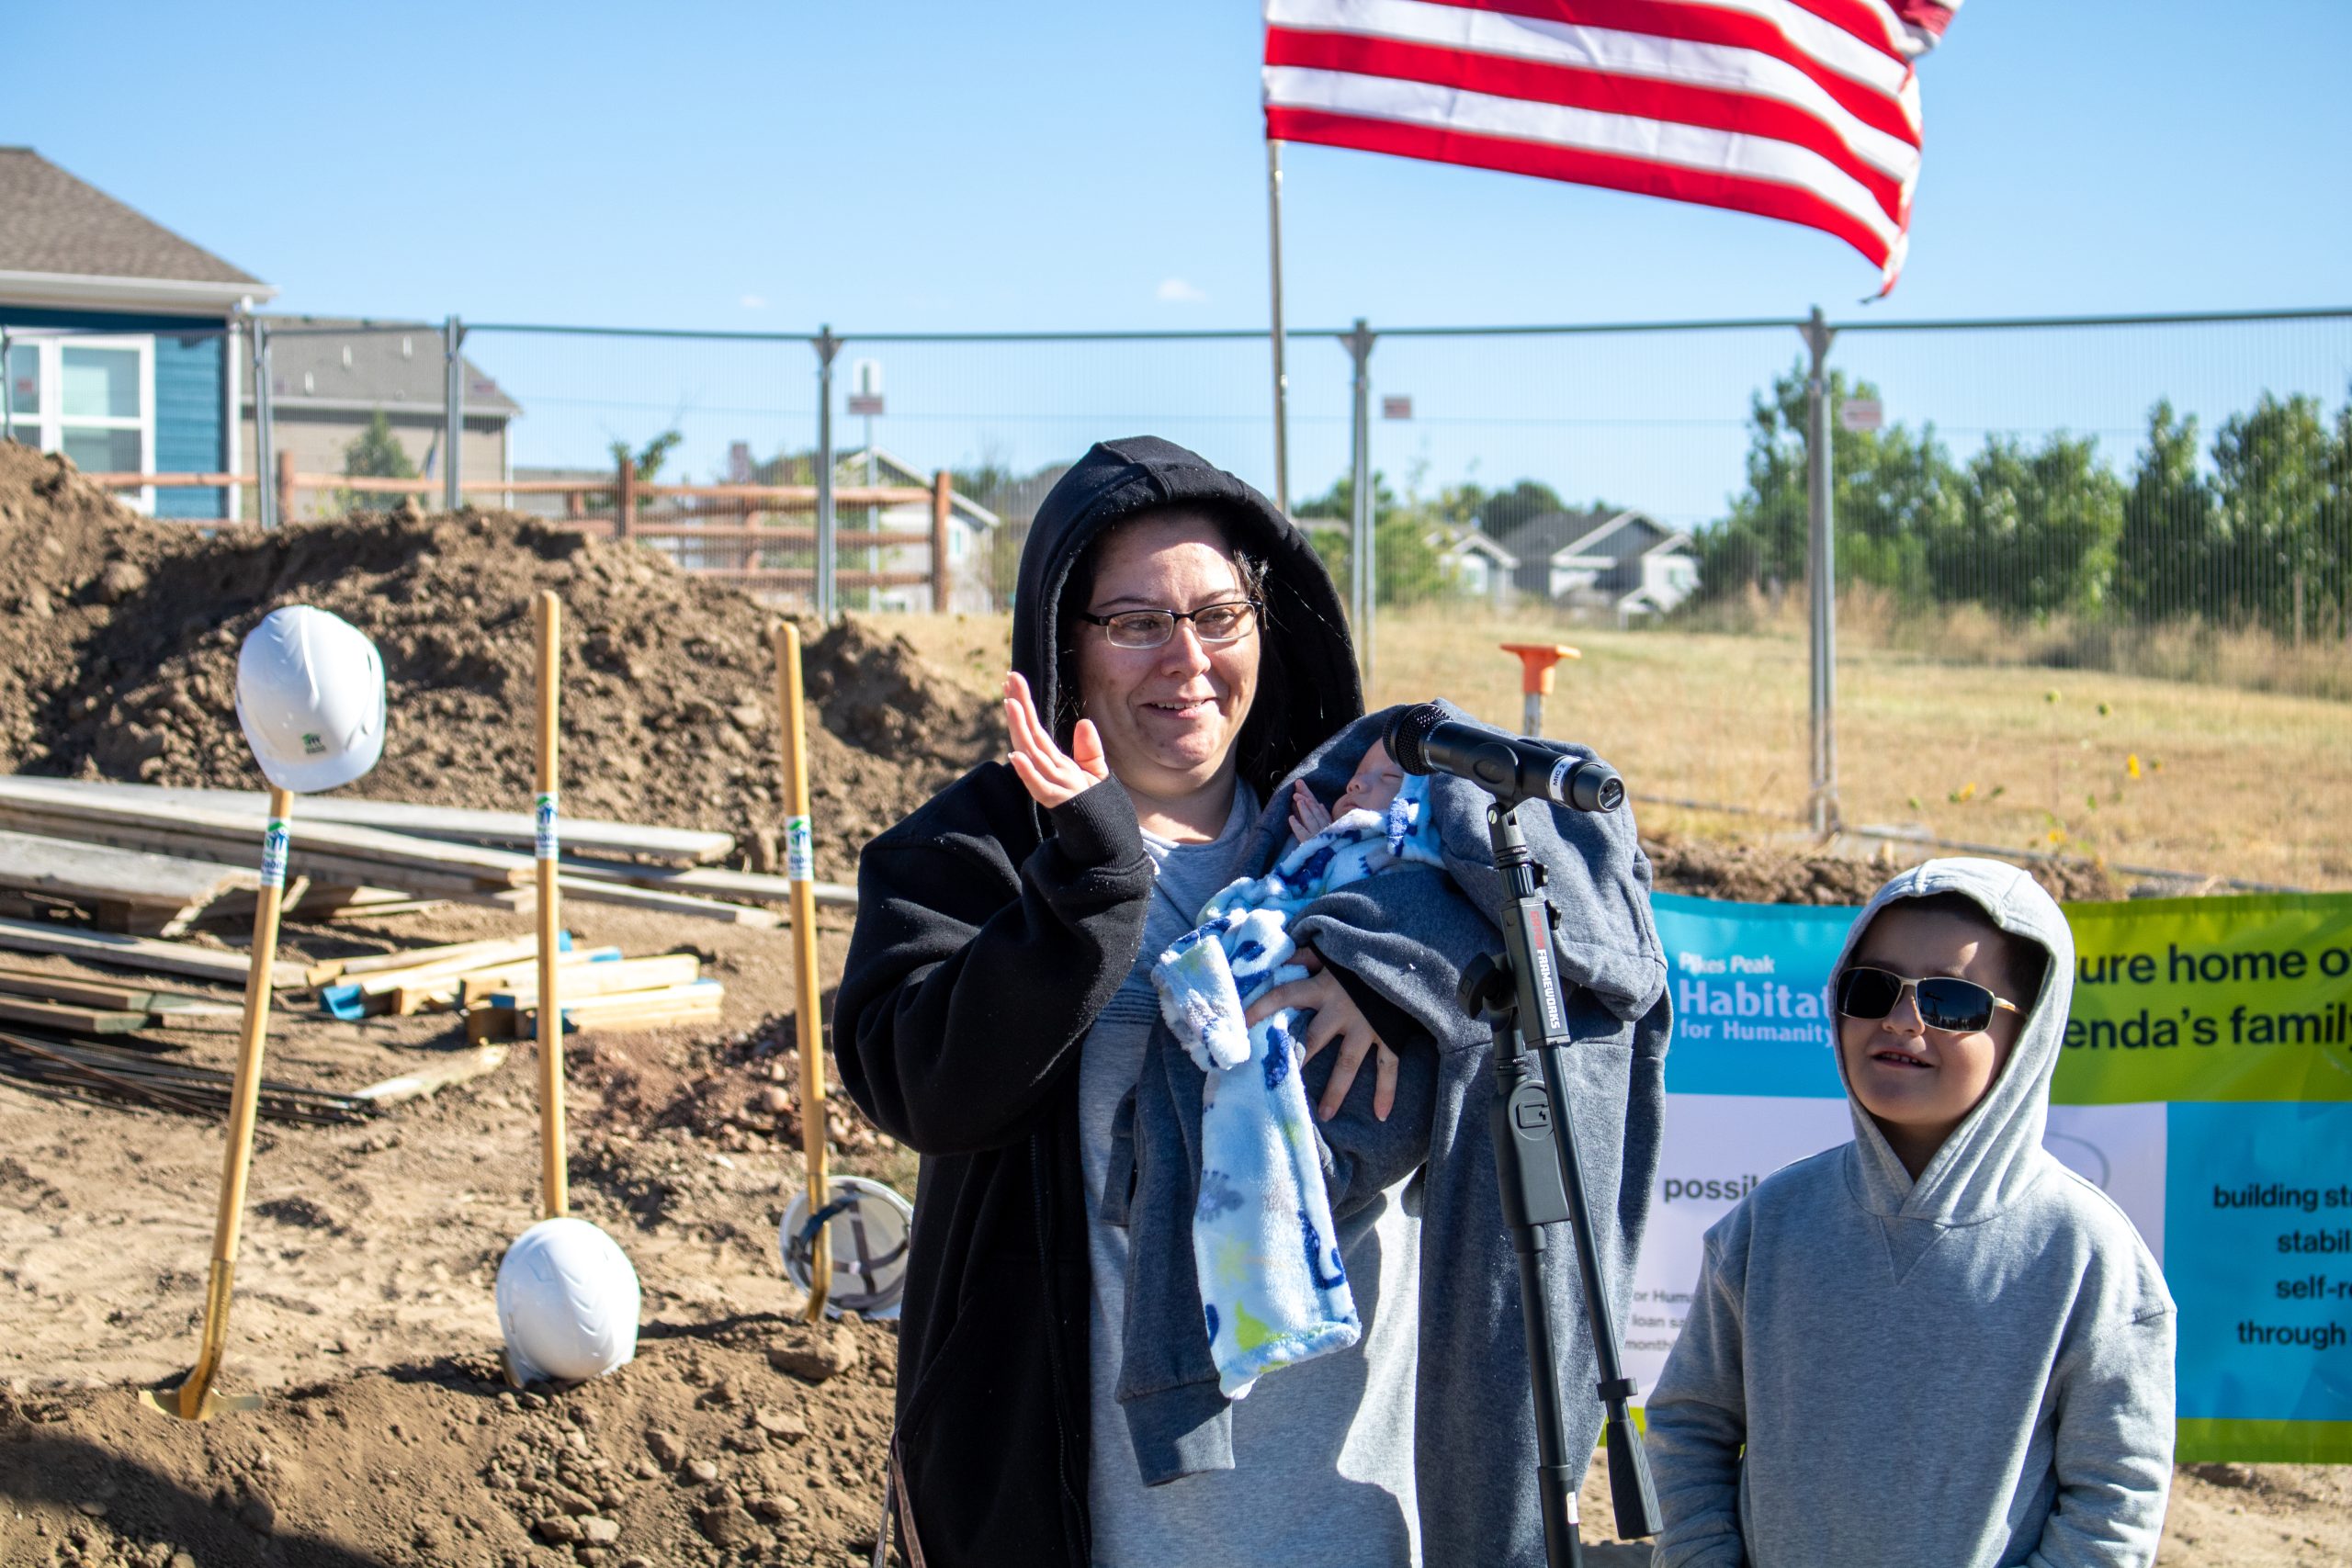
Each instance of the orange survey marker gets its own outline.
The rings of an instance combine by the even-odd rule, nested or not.
[[[1556,665],[1564,659],[1581,659],[1580,650],[1570,646],[1552,644],[1504,644],[1501,650],[1517,655],[1521,663],[1523,700],[1522,732],[1532,737],[1542,734],[1543,698],[1554,693]]]

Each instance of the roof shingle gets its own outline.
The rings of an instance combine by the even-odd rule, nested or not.
[[[90,276],[141,278],[204,283],[260,285],[260,280],[177,235],[46,160],[28,147],[0,147],[0,270]]]

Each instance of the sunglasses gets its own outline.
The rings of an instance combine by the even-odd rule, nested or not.
[[[1880,968],[1858,965],[1843,970],[1838,983],[1837,1010],[1841,1015],[1860,1021],[1883,1021],[1893,1012],[1906,988],[1914,992],[1922,1022],[1928,1028],[1950,1032],[1974,1032],[1986,1029],[1996,1010],[2021,1014],[2025,1010],[1978,984],[1950,976],[1907,977]]]

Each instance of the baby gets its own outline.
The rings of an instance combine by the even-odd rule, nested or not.
[[[1365,753],[1355,773],[1331,807],[1327,809],[1302,780],[1295,782],[1290,821],[1295,839],[1302,844],[1351,810],[1385,811],[1396,796],[1407,775],[1377,739]]]

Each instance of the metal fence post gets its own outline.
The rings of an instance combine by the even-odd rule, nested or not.
[[[1274,502],[1286,517],[1290,512],[1287,453],[1287,388],[1281,239],[1282,221],[1281,197],[1282,188],[1281,141],[1268,140],[1269,255],[1271,280],[1271,343],[1273,400],[1273,461]]]
[[[1374,670],[1375,525],[1370,451],[1370,389],[1369,358],[1377,337],[1363,318],[1357,318],[1351,332],[1340,338],[1353,362],[1351,424],[1351,505],[1350,547],[1351,615],[1362,678],[1368,694]]]
[[[0,328],[0,441],[13,441],[13,378],[10,367],[10,336],[4,328]]]
[[[1811,778],[1808,800],[1809,819],[1815,831],[1826,832],[1838,825],[1835,669],[1836,617],[1836,568],[1831,398],[1826,361],[1836,333],[1816,304],[1801,330],[1809,352],[1807,443],[1808,553],[1811,699],[1810,705]]]
[[[818,447],[815,468],[817,501],[814,587],[815,610],[820,622],[830,626],[836,613],[835,570],[836,523],[833,494],[832,365],[843,341],[824,325],[812,344],[818,357]]]
[[[464,378],[461,351],[464,327],[454,313],[446,319],[444,330],[445,359],[444,511],[456,512],[461,504],[461,448],[464,417]]]
[[[275,477],[272,423],[274,396],[267,324],[257,316],[252,320],[252,356],[256,445],[254,469],[257,521],[263,530],[274,529],[283,523]]]

